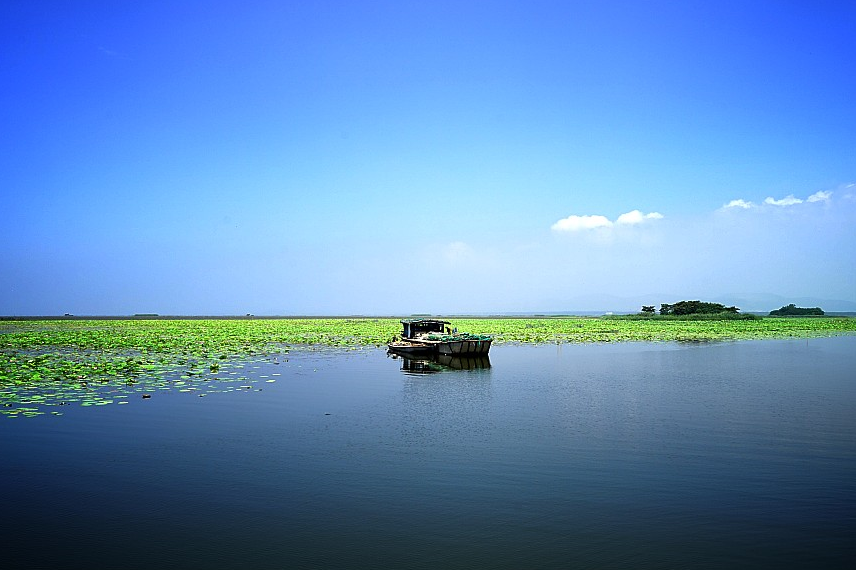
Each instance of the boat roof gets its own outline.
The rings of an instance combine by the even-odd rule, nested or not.
[[[412,318],[410,319],[402,319],[401,322],[402,324],[409,323],[407,324],[422,323],[432,323],[451,324],[451,322],[449,321],[437,319],[419,318]]]

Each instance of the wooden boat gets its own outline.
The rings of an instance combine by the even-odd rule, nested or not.
[[[407,319],[401,321],[403,328],[401,341],[394,341],[388,345],[390,351],[405,354],[421,353],[455,356],[487,355],[492,342],[492,337],[484,335],[476,335],[468,333],[460,333],[451,330],[449,321],[433,319]]]

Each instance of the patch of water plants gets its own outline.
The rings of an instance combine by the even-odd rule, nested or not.
[[[212,392],[251,388],[255,381],[245,368],[251,362],[284,360],[289,351],[329,347],[352,349],[384,346],[402,329],[398,318],[348,318],[298,319],[194,320],[14,320],[0,321],[0,413],[12,418],[63,413],[64,405],[95,406],[126,403],[130,398],[150,396],[166,390],[203,396]],[[831,317],[809,318],[769,318],[746,320],[615,317],[466,318],[449,318],[459,330],[493,337],[495,343],[554,343],[640,341],[698,341],[820,336],[856,333],[856,319]]]
[[[242,369],[255,359],[268,359],[287,352],[288,348],[273,340],[219,326],[219,322],[183,321],[18,321],[0,323],[0,413],[12,417],[26,417],[51,413],[59,416],[68,405],[89,406],[126,403],[133,396],[146,398],[163,391],[178,391],[202,396],[217,391],[231,391],[249,383]]]
[[[751,339],[825,336],[856,333],[856,319],[843,317],[837,318],[761,318],[739,319],[729,318],[641,317],[631,316],[511,318],[485,319],[454,319],[455,324],[459,329],[475,331],[493,336],[495,343],[557,343],[646,341],[654,342],[745,340]]]
[[[102,406],[112,404],[127,404],[133,397],[146,399],[167,392],[185,393],[202,397],[212,393],[251,389],[260,380],[244,373],[244,369],[250,367],[252,361],[233,361],[222,367],[218,363],[204,364],[192,359],[170,363],[167,358],[158,363],[139,356],[118,356],[111,358],[102,354],[95,356],[84,353],[74,355],[58,353],[42,352],[16,352],[0,354],[0,413],[10,417],[29,417],[47,414],[63,415],[65,406]]]

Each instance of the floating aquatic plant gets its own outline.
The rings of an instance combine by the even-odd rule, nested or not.
[[[168,320],[63,320],[59,321],[9,320],[0,322],[0,413],[12,417],[29,417],[46,413],[61,414],[57,407],[73,405],[86,406],[116,404],[166,391],[203,395],[219,390],[224,391],[253,376],[242,368],[249,361],[287,362],[286,353],[296,348],[341,347],[352,348],[383,346],[401,330],[398,318],[330,318],[324,319]],[[495,343],[559,343],[637,341],[695,341],[818,336],[856,333],[856,318],[776,318],[742,321],[724,320],[696,321],[577,317],[544,317],[536,318],[454,318],[456,328],[493,337]]]

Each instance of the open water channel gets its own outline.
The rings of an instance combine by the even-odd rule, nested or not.
[[[457,370],[391,359],[381,350],[291,352],[287,362],[262,364],[249,373],[272,379],[254,384],[258,389],[207,395],[163,393],[122,406],[68,407],[63,415],[0,419],[0,538],[4,568],[636,568],[845,568],[856,559],[856,335],[832,338],[693,344],[640,343],[493,347],[489,360]]]

